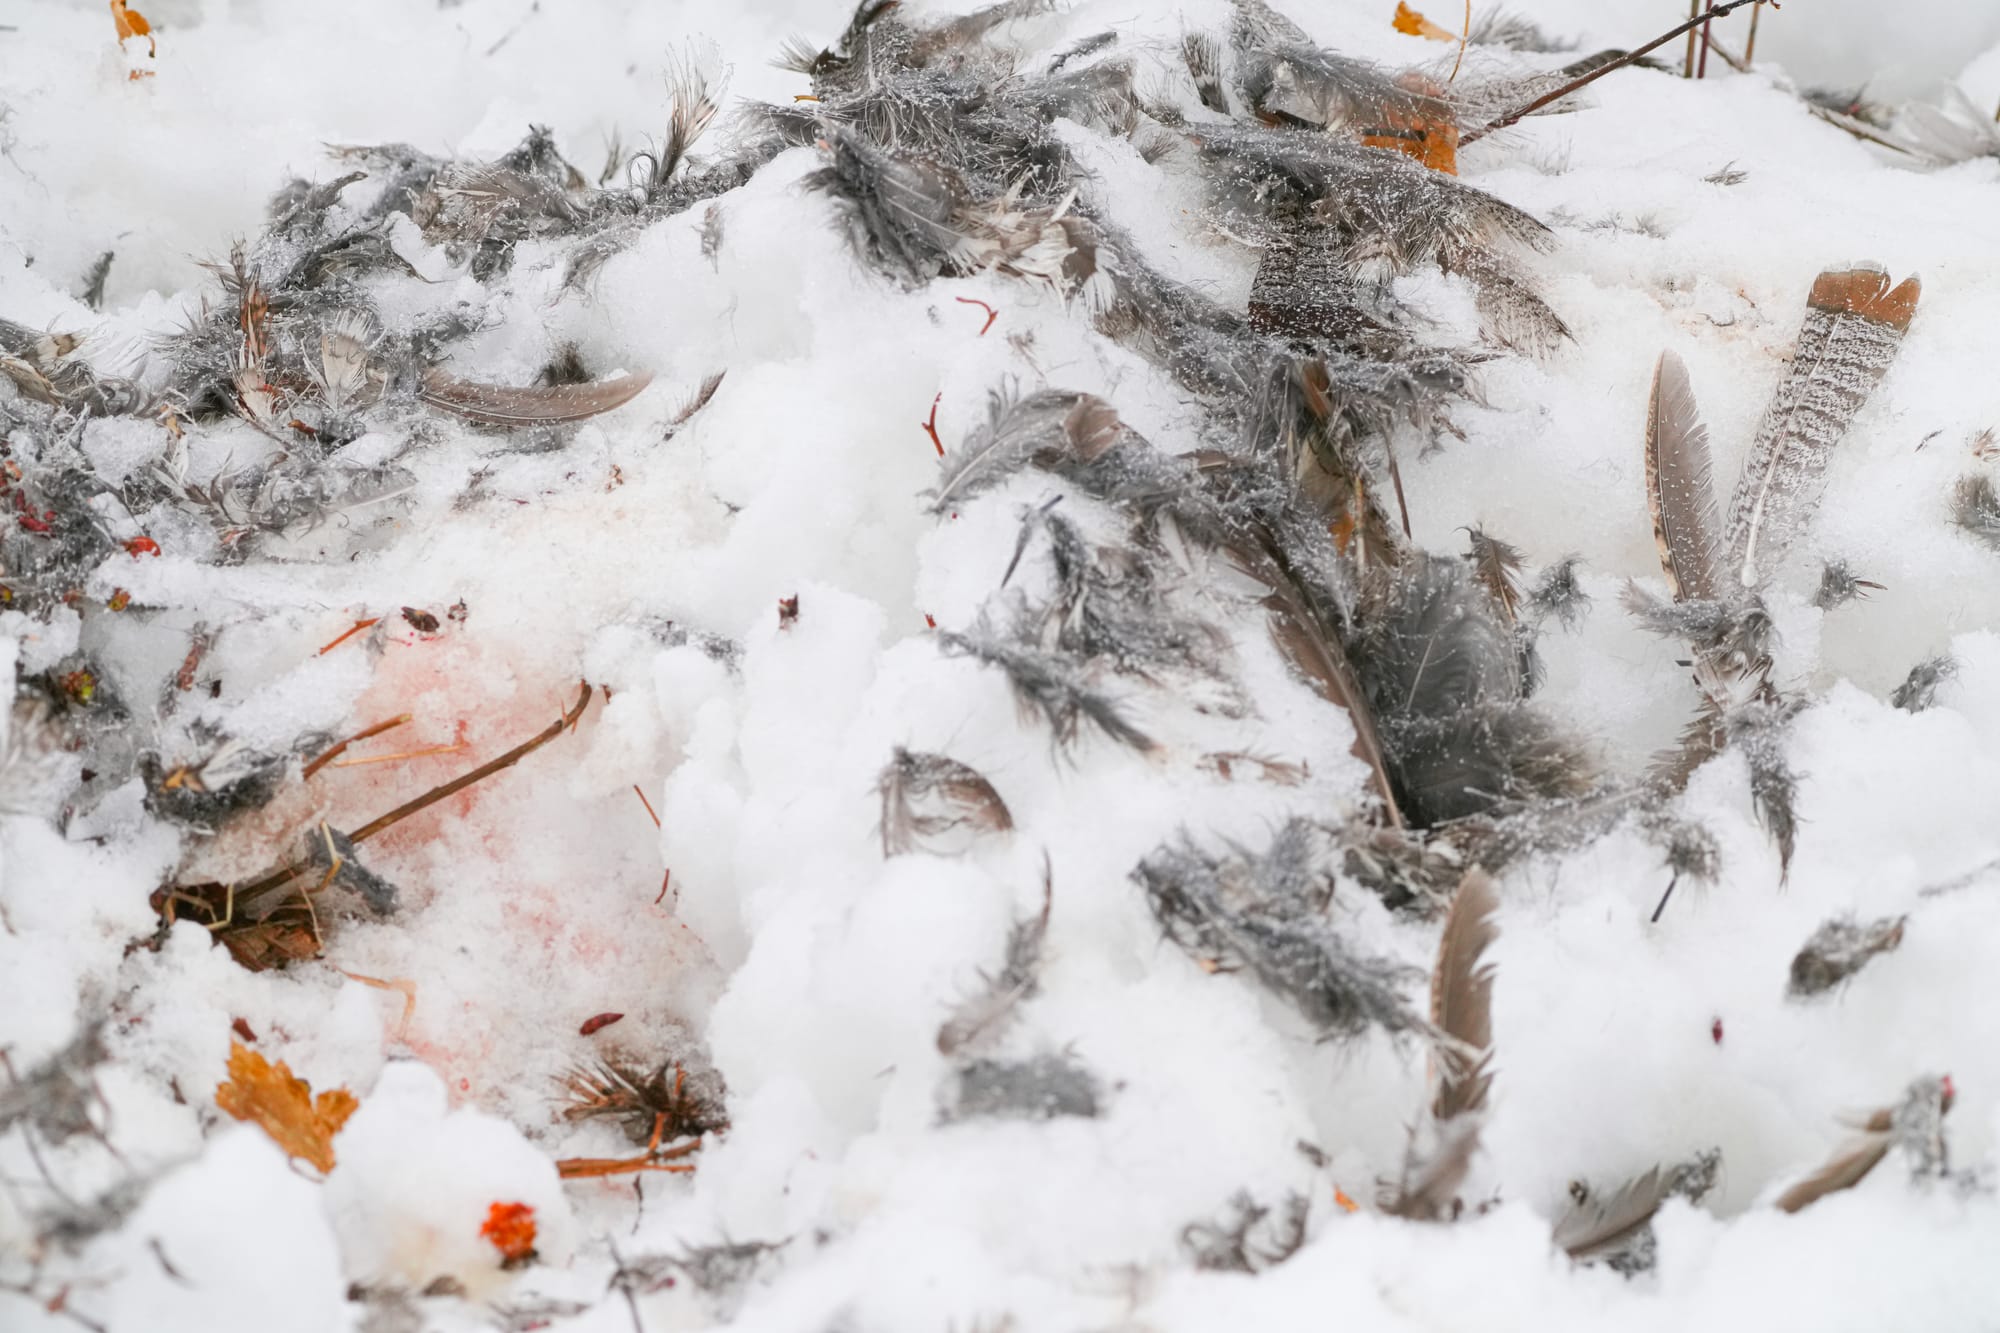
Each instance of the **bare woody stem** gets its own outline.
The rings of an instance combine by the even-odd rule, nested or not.
[[[424,793],[356,830],[348,839],[353,844],[359,844],[407,818],[512,765],[577,723],[587,708],[594,688],[585,681],[573,707],[534,737],[491,761]],[[253,912],[259,898],[298,879],[305,867],[287,866],[244,888],[237,890],[238,911]]]
[[[357,845],[399,822],[511,765],[556,737],[579,720],[590,702],[594,687],[584,682],[574,707],[534,737],[493,760],[457,778],[431,790],[367,824],[350,835],[350,841]]]
[[[1650,42],[1605,65],[1559,87],[1461,137],[1459,142],[1461,147],[1476,141],[1499,129],[1504,128],[1614,71],[1634,63],[1651,52],[1702,25],[1752,3],[1770,3],[1777,9],[1776,0],[1727,0],[1711,10],[1698,14]]]

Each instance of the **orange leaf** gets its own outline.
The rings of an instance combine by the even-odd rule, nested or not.
[[[216,1088],[216,1105],[234,1118],[259,1125],[288,1155],[305,1159],[324,1173],[332,1170],[335,1160],[331,1141],[358,1106],[356,1098],[345,1089],[326,1090],[315,1099],[307,1082],[294,1077],[284,1061],[273,1066],[261,1055],[232,1040],[228,1065],[229,1079]]]
[[[536,1225],[532,1206],[517,1202],[495,1202],[490,1206],[488,1216],[480,1228],[480,1235],[499,1250],[505,1267],[517,1267],[531,1262],[535,1256]]]
[[[1396,31],[1410,35],[1417,35],[1431,40],[1457,42],[1460,36],[1442,27],[1408,5],[1399,0],[1392,24]]]
[[[1352,1214],[1359,1210],[1359,1205],[1336,1185],[1334,1192],[1334,1201],[1344,1212]]]
[[[1413,72],[1398,77],[1398,86],[1415,95],[1407,103],[1385,105],[1381,111],[1383,125],[1363,128],[1359,134],[1363,145],[1402,152],[1429,168],[1456,176],[1456,153],[1460,131],[1449,103],[1443,99],[1443,90],[1431,80]]]

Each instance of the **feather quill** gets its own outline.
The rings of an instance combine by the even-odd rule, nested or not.
[[[518,426],[579,421],[614,409],[628,402],[653,381],[650,372],[596,383],[529,387],[487,385],[458,379],[437,370],[426,371],[417,395],[424,403],[482,425]]]
[[[1718,594],[1718,523],[1707,429],[1700,420],[1686,368],[1677,354],[1663,352],[1656,366],[1647,416],[1645,465],[1648,497],[1658,555],[1675,601],[1712,600]]]
[[[1724,535],[1731,569],[1743,587],[1754,588],[1774,569],[1789,543],[1818,506],[1829,456],[1890,366],[1913,317],[1922,289],[1915,276],[1892,288],[1887,273],[1877,266],[1865,264],[1823,271],[1814,283],[1792,363],[1769,404],[1730,505]]]
[[[1490,1085],[1491,1009],[1494,968],[1483,956],[1498,934],[1493,918],[1499,906],[1494,880],[1476,866],[1463,876],[1444,925],[1431,987],[1431,1022],[1455,1044],[1440,1046],[1437,1053],[1438,1085],[1432,1109],[1439,1121],[1483,1109]]]

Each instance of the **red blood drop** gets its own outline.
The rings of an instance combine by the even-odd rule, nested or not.
[[[1718,1017],[1713,1020],[1711,1028],[1711,1034],[1713,1042],[1718,1045],[1722,1044],[1724,1037],[1724,1027],[1722,1019]]]

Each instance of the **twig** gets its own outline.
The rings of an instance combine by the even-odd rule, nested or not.
[[[977,336],[983,337],[997,318],[999,311],[986,302],[974,298],[956,297],[958,303],[969,304],[979,306],[987,312],[987,317]]]
[[[1908,155],[1918,155],[1910,146],[1854,117],[1808,102],[1805,106],[1811,114],[1857,138]]]
[[[345,977],[372,988],[399,992],[404,998],[404,1004],[397,1030],[396,1039],[407,1044],[407,1029],[417,1003],[416,982],[408,979],[381,979],[336,968]]]
[[[658,906],[664,900],[671,886],[671,868],[669,867],[664,871],[661,890],[657,896],[654,905]]]
[[[696,1168],[691,1164],[677,1164],[676,1159],[691,1155],[704,1145],[701,1136],[671,1148],[661,1149],[659,1145],[668,1116],[661,1112],[656,1114],[651,1138],[644,1152],[629,1158],[594,1158],[582,1157],[559,1159],[556,1164],[561,1179],[597,1178],[654,1170],[676,1173],[690,1173]]]
[[[355,759],[342,760],[332,765],[336,767],[362,766],[458,752],[464,748],[463,742],[456,742],[451,744],[428,747],[415,750]]]
[[[662,827],[660,818],[654,810],[640,786],[635,783],[632,788],[641,801],[656,828]]]
[[[593,687],[586,682],[581,685],[579,697],[571,710],[534,737],[492,761],[434,789],[362,827],[350,836],[350,841],[357,845],[408,817],[517,762],[580,721],[593,695]]]
[[[1704,14],[1699,14],[1650,42],[1517,108],[1460,138],[1461,147],[1478,140],[1499,129],[1504,128],[1614,71],[1632,64],[1659,47],[1688,32],[1698,25],[1725,16],[1747,4],[1770,3],[1773,8],[1780,8],[1776,0],[1727,0]]]
[[[923,423],[923,428],[930,437],[940,458],[944,457],[946,452],[936,427],[937,412],[941,397],[941,390],[934,398],[928,422]]]
[[[1710,21],[1704,21],[1701,30],[1701,53],[1696,78],[1705,79],[1708,56],[1711,44]],[[1707,11],[1711,15],[1714,7],[1713,0],[1708,0]]]
[[[1697,51],[1697,37],[1691,30],[1688,35],[1687,48],[1684,59],[1683,77],[1689,79],[1695,78]],[[1701,13],[1701,0],[1689,0],[1691,16]]]
[[[323,655],[340,645],[356,634],[379,623],[380,618],[372,618],[358,621],[348,630],[318,650],[318,655]]]
[[[1748,35],[1746,39],[1746,47],[1743,59],[1746,65],[1754,61],[1754,55],[1762,6],[1761,0],[1753,6]]]
[[[1710,45],[1715,54],[1734,70],[1740,73],[1748,73],[1752,71],[1747,59],[1740,59],[1731,53],[1719,38],[1711,39]]]
[[[1460,70],[1468,42],[1472,23],[1472,0],[1466,0],[1465,8],[1464,23],[1452,72],[1447,81],[1448,84],[1454,82]]]
[[[302,773],[302,779],[309,779],[354,743],[368,739],[408,722],[413,714],[406,713],[366,728],[352,736],[343,739],[307,764]]]

